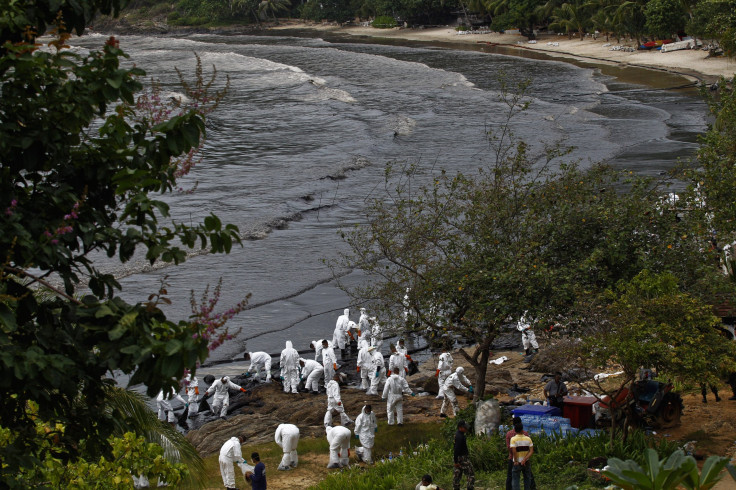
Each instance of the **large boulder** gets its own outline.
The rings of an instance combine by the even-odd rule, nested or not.
[[[496,432],[500,423],[501,417],[501,412],[498,400],[494,399],[489,399],[491,400],[477,402],[476,408],[475,427],[475,435],[488,434],[492,434]]]

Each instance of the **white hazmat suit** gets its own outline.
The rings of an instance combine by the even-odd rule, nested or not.
[[[348,335],[349,323],[349,309],[345,308],[343,314],[338,317],[333,335],[332,343],[340,349],[342,350],[345,349],[346,344]]]
[[[304,365],[301,369],[301,377],[305,382],[305,388],[316,394],[319,390],[319,381],[323,374],[323,368],[321,364],[316,361],[312,360],[300,359],[300,361],[304,361]]]
[[[340,415],[342,425],[347,425],[353,422],[345,412],[344,408],[342,405],[340,394],[340,388],[338,382],[333,379],[326,385],[327,399],[327,410],[324,419],[324,426],[332,426],[332,410],[337,411]]]
[[[356,447],[355,451],[358,458],[369,464],[373,464],[372,455],[372,450],[375,440],[375,433],[377,429],[377,421],[374,411],[367,412],[364,405],[360,415],[356,418],[355,425],[355,434],[357,434],[362,447]]]
[[[535,333],[530,322],[527,317],[527,313],[526,311],[519,320],[517,324],[517,329],[521,332],[522,336],[522,344],[527,354],[529,354],[530,348],[537,349],[539,348]]]
[[[275,434],[275,442],[283,449],[283,456],[281,462],[278,467],[278,470],[288,470],[296,467],[298,463],[297,447],[300,435],[298,427],[292,424],[280,424],[277,428]]]
[[[236,483],[234,469],[234,464],[240,465],[244,472],[243,468],[246,463],[242,456],[240,440],[236,437],[231,437],[221,448],[219,458],[220,469],[224,484],[226,488],[237,488]]]
[[[394,413],[396,417],[396,421],[399,425],[403,424],[403,394],[413,394],[405,378],[403,378],[396,374],[392,374],[387,380],[383,389],[382,398],[387,400],[387,409],[388,425],[394,425]]]
[[[388,375],[396,374],[405,379],[407,372],[407,361],[405,355],[396,351],[391,354],[389,360],[389,364]]]
[[[299,373],[299,354],[292,346],[292,342],[287,340],[285,343],[285,349],[282,351],[280,359],[281,376],[283,379],[283,384],[284,392],[298,393]]]
[[[198,413],[199,409],[199,397],[198,378],[189,375],[185,378],[186,384],[186,393],[189,405],[189,417],[192,417]]]
[[[359,336],[364,340],[370,344],[372,331],[368,315],[367,314],[365,308],[360,308],[360,312],[361,312],[358,323],[358,328]]]
[[[171,399],[175,398],[186,405],[187,403],[179,394],[174,392],[173,387],[167,396],[163,391],[160,391],[157,397],[158,418],[162,421],[167,421],[170,423],[176,423],[177,420],[171,404]]]
[[[337,368],[336,357],[334,350],[329,344],[327,348],[322,347],[322,364],[323,364],[325,383],[329,382],[333,377]]]
[[[315,351],[315,360],[321,363],[322,359],[322,352],[323,348],[322,343],[324,339],[319,339],[321,340],[311,341],[310,345]],[[328,341],[328,347],[334,347],[333,343],[330,341]]]
[[[217,414],[218,410],[220,413],[220,417],[225,417],[227,414],[227,409],[229,406],[229,389],[244,391],[245,393],[246,390],[231,381],[228,376],[222,378],[215,381],[208,389],[206,393],[209,395],[214,393],[213,400],[210,405],[213,414]]]
[[[451,406],[453,412],[453,416],[455,416],[458,410],[458,404],[454,389],[456,388],[467,393],[471,384],[470,380],[465,376],[463,367],[458,367],[455,372],[448,377],[443,385],[444,399],[439,413],[444,414],[447,405]]]
[[[371,317],[372,328],[371,329],[371,345],[375,347],[378,351],[381,348],[383,340],[383,331],[381,325],[377,321],[376,317]]]
[[[359,342],[361,346],[357,358],[357,368],[361,378],[361,389],[368,389],[370,385],[370,378],[372,366],[372,356],[370,351],[369,353],[369,345],[364,339]]]
[[[340,426],[334,427],[327,426],[326,429],[327,440],[329,444],[330,452],[330,459],[327,468],[336,468],[347,467],[349,464],[349,453],[351,432],[348,428]]]
[[[444,396],[443,387],[447,377],[451,376],[454,360],[452,356],[449,352],[443,352],[439,357],[439,361],[436,374],[438,378],[438,393],[437,398],[443,398]]]
[[[385,361],[383,356],[380,351],[373,347],[371,352],[372,360],[371,372],[370,376],[371,382],[370,386],[366,393],[370,395],[377,395],[379,385],[386,380],[386,376]]]
[[[250,365],[246,373],[247,374],[253,373],[253,376],[258,380],[261,370],[265,371],[266,375],[265,381],[269,383],[271,379],[271,357],[268,353],[260,351],[262,352],[249,352],[250,360]]]

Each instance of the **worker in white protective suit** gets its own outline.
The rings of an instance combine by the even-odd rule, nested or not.
[[[452,372],[454,360],[451,353],[446,348],[440,355],[436,375],[438,379],[438,394],[436,398],[443,398],[444,396],[443,387],[446,380],[451,374]]]
[[[396,374],[403,378],[405,378],[408,370],[405,356],[397,351],[396,347],[392,343],[390,346],[391,354],[389,360],[389,366],[387,376],[391,376],[392,374]]]
[[[198,413],[199,409],[199,396],[198,379],[196,376],[192,378],[191,374],[188,374],[185,379],[185,389],[189,406],[189,410],[188,417],[192,417]]]
[[[298,461],[297,447],[300,435],[298,427],[292,424],[280,424],[277,428],[275,434],[275,441],[283,451],[283,457],[277,469],[280,470],[289,470],[297,467]]]
[[[272,360],[270,354],[261,351],[257,352],[248,352],[244,354],[244,360],[250,360],[250,365],[245,374],[246,377],[253,376],[257,382],[260,376],[260,372],[264,371],[266,375],[265,382],[270,384],[271,378],[271,364]]]
[[[292,342],[287,340],[285,343],[285,349],[282,351],[280,359],[281,376],[284,392],[298,393],[299,373],[299,354],[292,346]]]
[[[405,378],[401,377],[394,373],[387,380],[384,387],[382,395],[382,399],[387,399],[387,409],[388,425],[394,425],[394,415],[399,426],[403,426],[403,394],[414,395]]]
[[[446,417],[445,409],[449,404],[453,411],[453,416],[455,416],[458,410],[458,405],[456,395],[454,389],[458,389],[464,392],[473,393],[473,388],[469,379],[464,374],[464,367],[458,367],[455,372],[448,377],[443,385],[444,399],[441,407],[440,414],[441,417]]]
[[[361,378],[361,389],[367,390],[370,385],[370,378],[372,365],[372,356],[369,350],[370,346],[365,340],[360,340],[360,348],[358,354],[356,363],[357,365],[357,371]]]
[[[371,405],[365,405],[362,410],[360,415],[356,419],[354,432],[363,447],[356,447],[355,451],[358,459],[363,461],[368,464],[372,464],[372,449],[374,445],[375,437],[377,430],[377,422],[375,414],[372,410]]]
[[[349,318],[349,309],[345,308],[343,314],[338,317],[333,335],[332,344],[341,350],[341,359],[345,359],[345,353],[344,351],[348,341],[350,319]],[[352,334],[350,334],[351,338]]]
[[[375,317],[371,317],[370,321],[372,326],[371,331],[371,345],[375,347],[378,351],[381,348],[383,340],[383,332],[382,328]]]
[[[305,384],[305,388],[315,395],[319,393],[319,381],[323,374],[323,366],[315,360],[307,360],[300,357],[299,362],[301,368],[300,379],[304,380]]]
[[[311,349],[314,349],[315,353],[315,360],[321,363],[322,359],[322,344],[326,339],[319,339],[321,340],[311,341],[309,345]],[[328,341],[328,347],[334,347],[331,341]]]
[[[332,426],[332,412],[336,410],[340,415],[342,425],[348,425],[353,422],[346,413],[342,404],[340,393],[340,388],[338,382],[338,376],[336,373],[332,380],[326,385],[327,399],[327,410],[324,419],[324,426]]]
[[[517,329],[522,333],[522,344],[525,350],[526,355],[529,355],[538,351],[539,346],[531,323],[527,316],[528,311],[525,311],[524,313],[517,323]]]
[[[322,362],[324,373],[325,383],[328,383],[333,377],[337,369],[336,356],[333,348],[332,348],[327,340],[322,340]]]
[[[375,346],[371,346],[369,349],[372,358],[371,375],[371,383],[369,388],[366,393],[369,395],[378,395],[379,384],[386,380],[386,376],[385,361],[383,356],[380,351],[375,348]]]
[[[366,308],[361,307],[359,320],[357,325],[358,327],[358,335],[361,339],[366,341],[370,346],[371,338],[371,330],[372,328],[370,322],[369,317],[366,312]]]
[[[224,419],[227,414],[227,409],[229,406],[229,390],[232,389],[247,393],[247,390],[232,382],[228,376],[225,376],[220,379],[215,381],[208,389],[203,399],[205,399],[211,395],[214,394],[212,403],[210,404],[212,413],[216,415],[219,410],[220,414],[220,417]]]
[[[235,463],[240,467],[244,473],[246,462],[242,456],[241,445],[246,441],[244,436],[237,437],[233,437],[224,443],[220,450],[219,459],[220,469],[224,484],[227,490],[237,490],[234,468]]]
[[[171,399],[174,398],[183,403],[185,407],[189,405],[172,387],[166,395],[163,390],[159,392],[157,398],[158,418],[162,421],[166,421],[175,426],[177,421],[174,411],[171,404]]]
[[[331,427],[326,425],[326,435],[330,450],[330,457],[327,469],[346,467],[349,465],[349,453],[351,433],[350,429],[342,426]]]

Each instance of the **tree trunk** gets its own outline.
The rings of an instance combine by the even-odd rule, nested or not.
[[[491,345],[496,336],[493,335],[485,339],[477,346],[472,356],[466,353],[464,349],[460,350],[461,354],[473,367],[475,371],[474,392],[473,401],[475,402],[483,398],[485,390],[485,384]]]

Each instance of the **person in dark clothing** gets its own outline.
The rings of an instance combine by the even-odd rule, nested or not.
[[[265,469],[265,464],[260,461],[259,453],[255,452],[250,456],[255,466],[253,472],[247,471],[245,476],[246,480],[250,482],[253,490],[267,490],[267,485]]]
[[[460,483],[463,473],[465,473],[467,482],[467,490],[474,490],[474,472],[469,457],[469,453],[466,440],[467,425],[464,420],[460,420],[457,425],[458,429],[455,435],[454,448],[454,461],[453,490],[460,490]]]
[[[716,402],[720,402],[721,400],[719,396],[718,390],[716,386],[712,384],[700,383],[702,397],[702,401],[703,403],[707,403],[707,397],[706,399],[707,390],[707,386],[709,386],[711,391],[715,396],[715,400]]]
[[[514,465],[513,455],[510,446],[510,441],[516,432],[513,428],[506,433],[505,438],[506,446],[509,453],[507,469],[506,490],[512,490],[512,472]],[[513,425],[517,427],[517,424],[522,427],[523,435],[529,436],[528,432],[523,430],[523,424],[520,417],[517,416],[513,418]],[[536,490],[536,485],[533,476],[530,471],[531,490]]]

